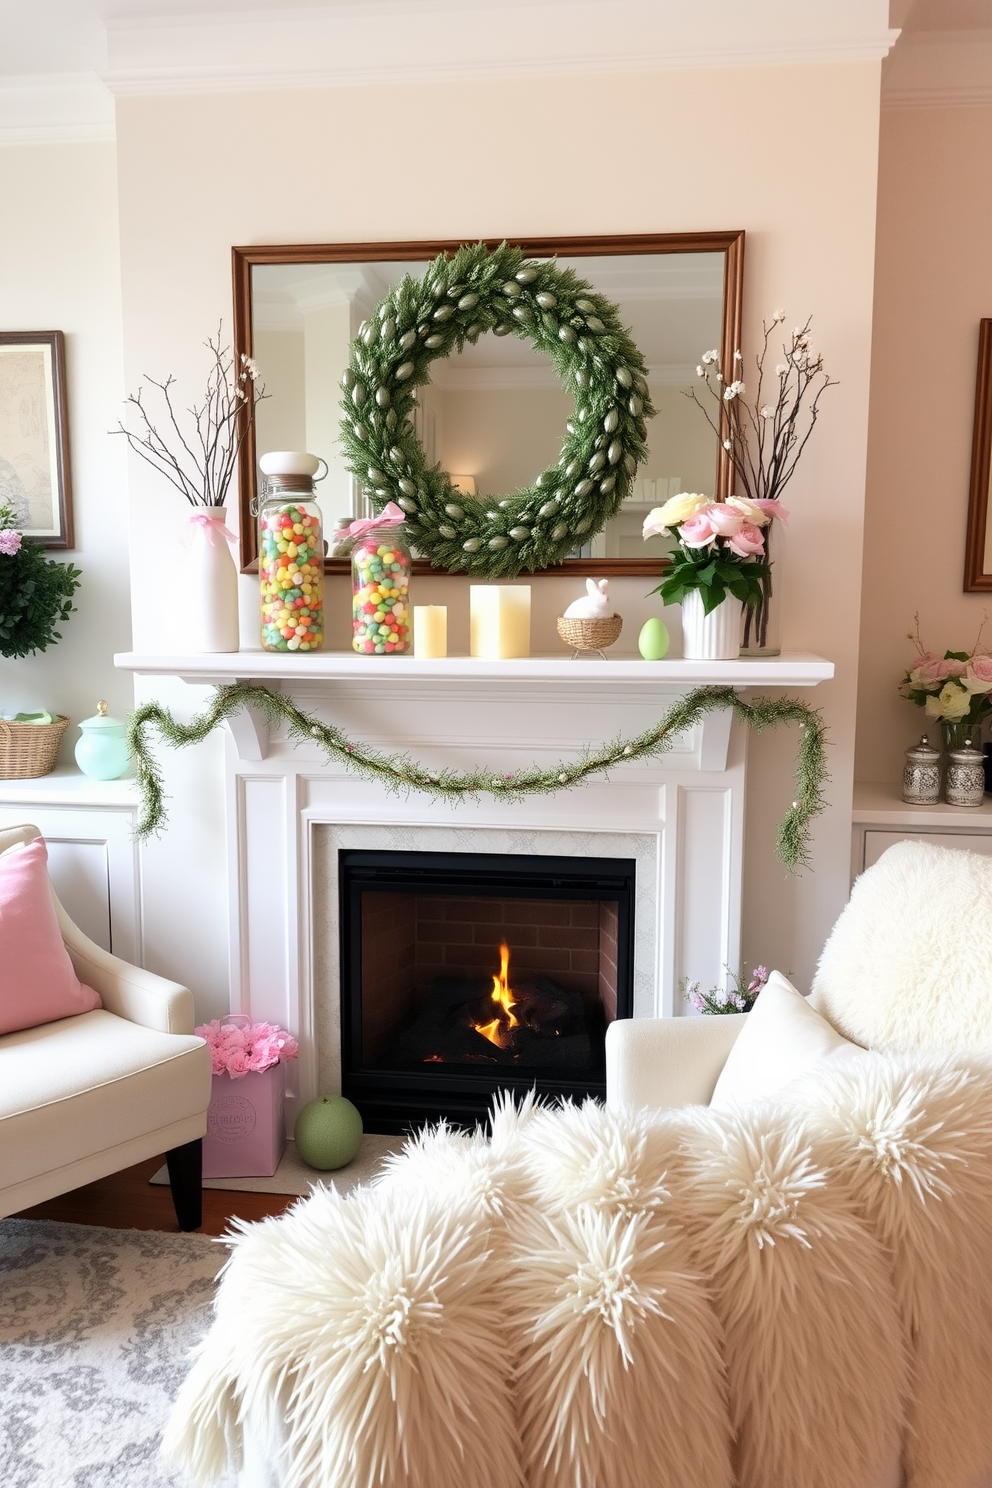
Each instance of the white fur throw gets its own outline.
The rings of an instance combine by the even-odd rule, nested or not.
[[[283,1488],[482,1488],[521,1488],[518,1436],[508,1385],[506,1290],[494,1284],[486,1224],[463,1207],[421,1192],[360,1190],[344,1199],[332,1188],[320,1189],[282,1218],[242,1229],[218,1291],[216,1320],[178,1399],[162,1448],[199,1484],[216,1481],[229,1457],[240,1466],[243,1423],[250,1417],[255,1438],[269,1441]]]
[[[872,1054],[858,1065],[822,1073],[804,1105],[757,1103],[731,1111],[615,1112],[595,1106],[497,1111],[491,1141],[440,1131],[414,1141],[377,1187],[343,1198],[321,1191],[281,1219],[250,1227],[237,1240],[218,1293],[217,1316],[169,1424],[166,1450],[199,1484],[214,1481],[239,1454],[245,1421],[268,1445],[274,1480],[289,1488],[755,1488],[872,1488],[901,1450],[909,1488],[972,1488],[992,1471],[992,1413],[986,1408],[992,1360],[992,1067]]]
[[[891,847],[858,880],[823,950],[813,985],[811,1003],[845,1036],[864,1046],[890,1049],[945,1048],[965,1050],[992,1047],[992,857],[907,840]]]

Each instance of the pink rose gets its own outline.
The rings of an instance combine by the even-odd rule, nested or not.
[[[247,1074],[251,1068],[249,1054],[244,1050],[230,1050],[225,1057],[225,1066],[231,1078],[240,1078]]]
[[[745,519],[742,513],[726,503],[714,503],[705,510],[705,515],[718,535],[722,537],[733,537],[740,531],[745,524]]]
[[[714,541],[717,535],[717,531],[709,517],[708,510],[699,512],[690,518],[678,528],[680,540],[687,548],[702,548]]]
[[[966,669],[964,664],[953,659],[939,657],[933,653],[924,653],[917,667],[908,675],[911,686],[927,689],[937,687],[950,677],[959,677],[964,675]]]
[[[739,556],[744,558],[764,554],[764,539],[760,529],[750,524],[745,524],[738,533],[729,540],[728,547]]]
[[[985,693],[992,692],[992,657],[985,655],[972,657],[965,670],[961,680],[967,691],[971,693]]]

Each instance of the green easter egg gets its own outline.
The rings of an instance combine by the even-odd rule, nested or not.
[[[651,617],[643,624],[638,637],[638,650],[645,660],[661,660],[667,655],[670,643],[669,631],[659,617]]]
[[[294,1138],[300,1158],[312,1168],[323,1171],[338,1169],[351,1162],[358,1152],[363,1132],[362,1118],[356,1107],[343,1096],[328,1096],[310,1101],[300,1111],[294,1127]]]

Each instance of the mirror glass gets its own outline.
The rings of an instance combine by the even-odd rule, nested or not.
[[[639,240],[625,240],[625,251],[531,253],[534,258],[553,256],[615,303],[648,365],[651,396],[657,412],[648,425],[649,458],[639,467],[632,491],[618,515],[566,564],[572,572],[591,564],[597,573],[657,571],[667,548],[667,539],[642,540],[641,527],[646,512],[680,490],[717,491],[722,480],[718,442],[698,408],[685,396],[703,350],[736,345],[739,323],[740,234],[694,241],[682,251],[637,251]],[[432,251],[375,258],[366,253],[344,258],[338,248],[330,261],[301,257],[308,249],[235,250],[236,302],[244,305],[235,348],[253,355],[268,396],[257,406],[254,448],[243,461],[243,502],[254,497],[254,482],[247,481],[258,455],[272,449],[305,449],[327,461],[329,475],[317,486],[326,535],[346,520],[372,512],[361,484],[346,470],[338,442],[340,380],[354,335],[379,301],[405,274],[417,278],[443,245],[402,245]],[[417,431],[429,463],[439,462],[466,495],[506,495],[531,483],[538,472],[555,461],[573,406],[548,357],[520,338],[487,335],[460,353],[432,363],[430,384],[417,390]],[[242,292],[238,297],[238,255],[293,253],[293,261],[247,261],[241,266]]]

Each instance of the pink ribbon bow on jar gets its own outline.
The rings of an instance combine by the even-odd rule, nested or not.
[[[365,532],[380,527],[399,525],[406,520],[406,515],[394,502],[389,502],[378,515],[367,519],[359,519],[344,527],[339,528],[335,534],[335,540],[340,541],[347,537],[356,538]]]
[[[210,515],[205,511],[197,511],[189,517],[189,527],[199,529],[205,538],[211,545],[215,545],[220,541],[224,540],[233,545],[236,541],[236,535],[226,526],[225,517],[216,515]]]

